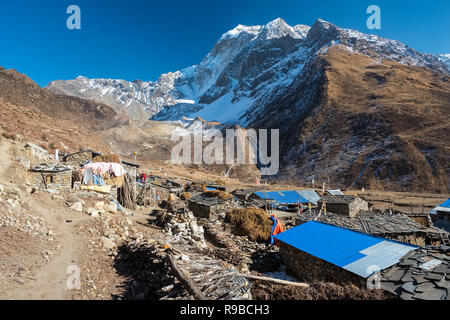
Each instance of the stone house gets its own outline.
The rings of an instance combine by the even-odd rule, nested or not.
[[[225,200],[218,197],[208,197],[203,194],[197,196],[188,200],[188,207],[194,214],[197,218],[218,219],[219,215],[237,207],[238,203],[234,197],[231,197]]]
[[[352,217],[356,216],[360,211],[369,211],[368,202],[359,197],[348,195],[328,195],[321,198],[318,202],[318,208],[322,208],[323,203],[327,204],[326,205],[326,211],[329,212],[336,213]]]
[[[342,285],[353,284],[362,288],[367,288],[367,283],[371,281],[371,276],[398,263],[402,257],[411,251],[419,249],[418,247],[407,244],[372,236],[351,230],[314,221],[310,221],[275,236],[279,244],[280,254],[289,271],[295,275],[300,281],[310,282],[319,281],[334,282]]]
[[[44,189],[55,189],[57,190],[66,189],[68,190],[72,188],[72,170],[66,166],[62,166],[58,164],[41,164],[29,170],[32,185],[37,188]]]

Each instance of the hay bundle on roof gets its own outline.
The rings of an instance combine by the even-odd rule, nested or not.
[[[104,155],[100,155],[94,158],[93,158],[92,162],[100,162],[117,163],[121,163],[120,157],[118,155],[114,154],[102,154]]]
[[[212,190],[204,192],[204,196],[207,197],[211,198],[215,197],[221,199],[221,200],[225,200],[229,199],[233,197],[234,196],[230,194],[220,190]]]
[[[240,236],[248,236],[249,240],[260,242],[265,242],[269,240],[272,228],[272,223],[269,217],[268,213],[261,209],[257,208],[238,208],[227,212],[225,221],[233,225],[234,229],[234,233]]]

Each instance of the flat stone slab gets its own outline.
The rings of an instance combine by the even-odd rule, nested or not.
[[[417,286],[412,282],[407,282],[402,285],[402,289],[412,294],[414,293]]]
[[[417,299],[428,300],[441,300],[446,297],[446,291],[441,289],[433,288],[435,289],[431,289],[425,292],[419,293],[413,295],[413,298]]]

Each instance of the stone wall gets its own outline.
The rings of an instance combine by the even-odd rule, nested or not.
[[[32,185],[38,188],[43,189],[57,189],[71,189],[72,177],[72,173],[71,169],[66,171],[58,172],[54,173],[38,172],[30,172]],[[45,179],[45,184],[44,182]]]
[[[346,202],[326,202],[325,200],[326,206],[326,211],[329,212],[341,214],[349,216],[354,217],[362,211],[367,211],[369,210],[367,202],[359,197],[355,197],[352,201]],[[318,208],[321,208],[323,203],[322,201],[318,201]]]
[[[69,155],[68,155],[64,157],[64,162],[71,165],[75,167],[78,167],[89,161],[92,161],[93,157],[93,152],[91,151],[84,151]]]
[[[309,282],[319,281],[332,282],[343,285],[351,283],[359,287],[364,288],[366,287],[366,279],[311,255],[282,242],[280,242],[280,254],[289,271],[291,271],[300,281]]]
[[[217,219],[221,213],[225,213],[228,211],[237,207],[237,203],[233,200],[235,199],[233,198],[229,200],[218,201],[213,203],[197,201],[188,201],[188,207],[194,214],[198,218]]]

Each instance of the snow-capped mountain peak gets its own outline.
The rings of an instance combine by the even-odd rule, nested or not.
[[[223,34],[214,47],[199,64],[174,72],[161,75],[156,82],[114,80],[108,79],[90,79],[82,77],[67,81],[56,81],[49,84],[48,89],[60,93],[93,99],[111,106],[120,111],[125,110],[135,119],[147,119],[152,116],[157,120],[179,120],[185,116],[189,118],[201,117],[209,121],[214,120],[225,123],[233,123],[245,126],[255,120],[260,112],[273,101],[282,96],[291,84],[303,77],[308,65],[314,61],[317,56],[326,52],[330,46],[341,45],[351,51],[365,55],[375,60],[390,60],[404,64],[425,67],[448,74],[449,55],[435,56],[418,52],[398,41],[382,38],[375,35],[362,33],[354,30],[341,28],[325,20],[318,19],[312,27],[304,25],[290,26],[280,17],[264,25],[252,26],[239,25],[233,29]]]
[[[223,34],[221,38],[220,37],[219,42],[224,40],[236,38],[243,33],[245,33],[256,36],[258,35],[262,27],[260,26],[246,26],[239,24],[238,26],[231,30]]]

